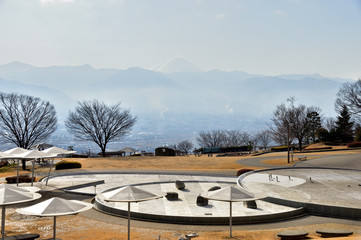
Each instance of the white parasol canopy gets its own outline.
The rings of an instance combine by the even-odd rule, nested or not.
[[[252,193],[246,190],[241,188],[237,188],[233,186],[227,186],[229,187],[222,188],[218,190],[205,192],[199,195],[207,199],[212,200],[228,202],[230,203],[230,216],[229,220],[230,224],[230,237],[232,237],[232,202],[241,202],[252,201],[266,197],[266,196],[262,195],[256,196]]]
[[[56,217],[59,216],[75,214],[91,209],[94,205],[80,201],[74,200],[67,200],[55,197],[39,203],[25,208],[18,209],[15,211],[21,214],[49,217],[51,216],[54,217],[53,235],[53,239],[56,239]]]
[[[46,153],[36,150],[27,150],[29,151],[17,154],[13,154],[13,157],[17,158],[26,159],[30,159],[47,158],[52,158],[58,156],[55,154],[50,153]]]
[[[15,158],[28,160],[32,159],[47,158],[53,158],[57,156],[56,154],[46,153],[36,150],[28,150],[25,152],[17,154],[13,154],[14,159]],[[32,180],[31,185],[33,185],[34,167],[35,162],[33,160],[32,176]],[[19,165],[19,163],[17,164]],[[19,166],[17,167],[19,168]]]
[[[252,193],[244,189],[233,187],[235,186],[227,186],[229,187],[222,188],[218,190],[205,192],[200,194],[201,196],[210,200],[222,201],[229,202],[253,201],[259,199],[259,197],[257,197]]]
[[[23,148],[17,147],[6,151],[3,152],[5,153],[13,155],[24,153],[28,151],[30,151]]]
[[[47,153],[54,154],[58,155],[67,154],[75,153],[77,151],[71,151],[61,148],[55,147],[51,147],[49,148],[48,148],[42,151],[42,152]]]
[[[27,150],[23,148],[19,147],[15,147],[15,148],[10,149],[4,152],[4,153],[9,154],[9,158],[13,158],[15,159],[17,158],[17,163],[18,167],[17,168],[17,185],[18,187],[19,179],[19,158],[15,155],[22,154],[23,154],[29,151],[30,150]]]
[[[42,196],[38,193],[32,192],[27,190],[23,188],[18,187],[6,184],[0,184],[0,206],[2,206],[2,213],[1,228],[2,240],[5,238],[5,209],[7,205],[9,205],[21,203],[29,201],[32,201],[40,198]]]
[[[0,159],[7,158],[12,158],[10,157],[11,155],[4,152],[0,152]]]
[[[144,190],[138,188],[134,186],[124,186],[126,187],[122,187],[106,192],[102,193],[98,196],[102,199],[109,202],[127,202],[128,204],[128,240],[130,240],[130,203],[133,202],[139,202],[146,201],[163,197],[165,195],[157,195]]]
[[[102,193],[101,197],[102,195],[105,201],[114,202],[137,202],[146,201],[163,197],[163,195],[157,195],[144,190],[138,188],[134,186],[124,186],[126,187],[121,187],[111,191]]]
[[[56,147],[51,147],[42,151],[43,153],[54,154],[57,158],[60,155],[75,153],[77,151],[71,151]],[[53,164],[54,164],[54,160],[53,159],[49,169],[48,176],[46,179],[46,184],[47,186],[48,182],[50,175]]]

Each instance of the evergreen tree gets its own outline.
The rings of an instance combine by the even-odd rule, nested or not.
[[[346,105],[343,105],[342,109],[340,110],[339,115],[337,118],[335,129],[336,135],[336,139],[342,142],[349,142],[353,140],[354,133],[353,132],[353,126],[354,122],[352,121],[351,120],[351,116],[348,109]]]
[[[354,138],[354,141],[361,141],[361,125],[359,124],[358,123],[355,127],[354,136],[355,134]]]
[[[309,130],[307,135],[312,139],[313,143],[316,143],[316,134],[317,130],[321,128],[321,119],[320,114],[316,111],[312,111],[308,113],[307,112],[307,116],[308,130]]]

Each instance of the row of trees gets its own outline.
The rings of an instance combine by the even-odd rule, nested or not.
[[[0,139],[4,142],[9,142],[23,148],[28,149],[32,146],[45,140],[57,129],[57,120],[55,108],[52,104],[39,98],[13,93],[0,93]],[[99,146],[104,157],[107,144],[112,141],[119,139],[130,132],[137,119],[131,114],[129,110],[125,110],[120,107],[120,103],[109,106],[96,100],[79,102],[75,110],[70,112],[65,124],[69,132],[79,139],[94,142]],[[23,167],[25,170],[25,162],[23,162]]]
[[[271,141],[271,131],[265,130],[253,134],[240,130],[214,130],[212,131],[204,131],[200,132],[197,141],[200,146],[205,147],[227,147],[244,146],[248,146],[252,149],[259,147],[266,149],[269,145]]]

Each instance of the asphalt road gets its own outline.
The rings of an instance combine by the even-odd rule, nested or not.
[[[296,164],[295,163],[295,167],[324,167],[335,168],[354,169],[361,170],[361,153],[351,154],[346,154],[340,154],[328,156],[326,157],[316,158],[300,162]]]
[[[361,153],[352,153],[346,151],[337,153],[330,155],[326,155],[321,153],[319,154],[313,154],[311,159],[304,161],[299,162],[294,165],[296,167],[320,167],[335,168],[354,169],[361,170]],[[268,168],[279,168],[279,165],[274,165],[266,164],[262,163],[262,161],[274,159],[278,159],[283,158],[287,159],[287,152],[280,156],[278,152],[276,157],[275,154],[271,153],[269,154],[261,155],[260,157],[243,159],[236,161],[240,164],[250,166]],[[297,154],[299,155],[303,155],[307,156],[307,153],[303,154]]]

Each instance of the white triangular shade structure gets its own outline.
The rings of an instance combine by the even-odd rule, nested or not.
[[[19,213],[27,215],[44,216],[42,217],[53,216],[58,216],[75,214],[84,211],[91,209],[94,205],[85,202],[74,200],[67,200],[55,197],[39,203],[25,208],[15,210]]]
[[[29,151],[17,154],[12,154],[14,158],[29,159],[47,158],[49,158],[56,157],[57,155],[58,154],[46,153],[36,150],[27,150]]]
[[[126,186],[107,192],[101,194],[104,198],[105,201],[114,202],[137,202],[146,201],[158,198],[160,198],[164,195],[158,195],[145,191],[133,186]]]
[[[254,201],[265,197],[267,196],[263,195],[256,196],[252,193],[246,190],[241,188],[237,188],[233,186],[227,186],[229,187],[222,188],[218,190],[205,192],[199,195],[207,199],[212,200],[228,202],[230,203],[230,215],[229,219],[230,227],[230,237],[232,237],[232,202],[239,202]]]
[[[54,154],[57,154],[55,155],[68,154],[74,153],[77,151],[71,151],[56,147],[52,147],[48,148],[40,152]]]
[[[2,236],[2,240],[5,238],[5,210],[7,205],[9,205],[21,203],[29,201],[32,201],[40,198],[42,196],[38,193],[35,193],[22,188],[13,186],[6,184],[0,184],[0,204],[2,207],[1,231]]]
[[[0,204],[1,206],[6,205],[8,205],[20,203],[37,199],[41,197],[41,195],[23,188],[18,187],[7,184],[0,184]]]
[[[238,188],[231,186],[227,186],[229,187],[222,188],[218,190],[206,192],[202,193],[201,196],[210,200],[212,200],[230,202],[251,201],[259,199],[261,197],[257,197],[252,193],[244,189]]]
[[[9,158],[18,158],[14,155],[23,154],[30,151],[20,147],[15,147],[17,148],[13,148],[3,152],[6,154],[9,154]],[[17,171],[17,185],[18,187],[19,177],[19,157],[17,161],[18,166]]]
[[[128,204],[128,240],[130,240],[130,203],[133,202],[139,202],[146,201],[163,197],[165,195],[157,195],[144,190],[138,188],[134,186],[124,186],[126,187],[122,187],[106,192],[100,194],[100,198],[110,202],[127,202]]]
[[[57,156],[57,154],[46,153],[36,150],[25,150],[27,151],[17,154],[13,154],[11,155],[15,158],[29,160],[33,159],[48,158],[53,158]],[[33,162],[32,176],[32,180],[31,185],[33,185],[34,167],[35,162]],[[18,169],[19,167],[19,161],[18,163]],[[18,180],[17,181],[18,183]]]
[[[0,159],[6,158],[10,158],[11,156],[11,155],[4,152],[0,152]]]
[[[13,155],[20,154],[30,151],[23,148],[17,147],[6,151],[4,151],[4,153]]]
[[[39,203],[25,208],[17,209],[16,212],[26,215],[33,215],[37,216],[50,217],[50,216],[54,217],[53,235],[53,239],[56,239],[56,217],[59,216],[75,214],[91,209],[94,205],[80,201],[74,200],[67,200],[60,198],[55,197]]]
[[[48,148],[42,151],[44,153],[50,154],[54,154],[55,156],[74,153],[77,151],[71,151],[56,147],[51,147],[49,148]],[[51,169],[54,163],[53,159],[49,169],[48,176],[46,179],[46,185],[48,184],[49,176],[50,178]]]

